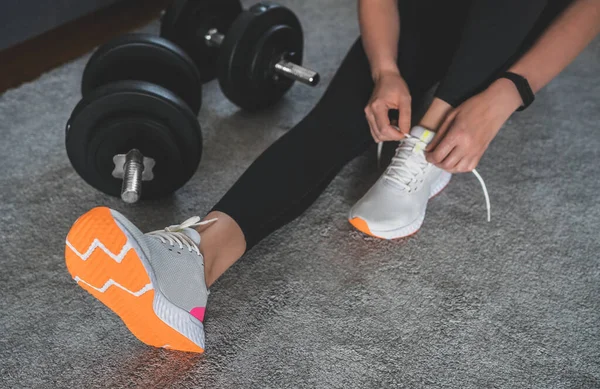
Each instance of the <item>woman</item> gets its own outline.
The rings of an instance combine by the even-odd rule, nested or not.
[[[208,295],[207,288],[256,243],[303,212],[317,198],[344,165],[376,142],[401,141],[389,168],[350,212],[350,222],[363,232],[385,238],[399,238],[416,232],[423,220],[428,199],[444,188],[453,173],[472,171],[498,131],[514,111],[531,103],[533,95],[565,68],[600,31],[600,0],[551,1],[539,0],[469,1],[399,0],[359,0],[361,36],[351,48],[321,100],[303,120],[271,146],[248,169],[202,222],[197,216],[181,224],[145,234],[118,212],[105,208],[95,208],[78,219],[67,236],[66,263],[76,282],[117,313],[137,338],[152,346],[200,352],[204,349],[203,317]],[[418,124],[411,129],[411,108],[437,83],[435,97]],[[397,127],[388,115],[395,110],[399,113]]]

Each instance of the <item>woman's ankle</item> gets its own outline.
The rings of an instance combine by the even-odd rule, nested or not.
[[[230,267],[243,255],[246,249],[246,244],[244,235],[238,224],[227,214],[220,212],[211,212],[203,220],[218,219],[213,223],[196,228],[201,237],[200,250],[204,258],[205,280],[208,288]]]
[[[426,112],[420,120],[419,125],[432,131],[437,131],[442,124],[444,120],[453,107],[446,102],[436,97],[433,100]]]

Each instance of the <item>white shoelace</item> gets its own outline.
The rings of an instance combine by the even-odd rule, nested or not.
[[[196,252],[197,255],[200,255],[199,247],[193,240],[193,239],[181,231],[184,229],[197,227],[215,222],[217,218],[209,219],[211,220],[201,221],[201,217],[195,216],[190,218],[178,225],[172,225],[167,227],[163,230],[154,231],[147,233],[147,235],[158,238],[161,242],[170,244],[172,246],[178,245],[180,249],[187,248],[189,252]]]
[[[396,150],[395,154],[390,163],[384,175],[384,178],[399,185],[405,190],[409,191],[411,190],[410,183],[417,180],[418,177],[424,173],[424,169],[430,164],[423,157],[419,158],[414,158],[415,154],[413,150],[417,143],[422,141],[418,138],[410,136],[401,141]],[[422,151],[416,152],[422,156]]]
[[[406,190],[410,190],[409,185],[411,181],[415,180],[417,176],[423,172],[423,168],[427,166],[428,162],[423,158],[423,162],[409,158],[412,155],[415,144],[422,141],[418,138],[406,133],[406,138],[400,141],[398,148],[396,149],[396,153],[386,171],[384,178],[401,185]],[[491,204],[487,187],[483,179],[476,169],[473,169],[472,172],[479,182],[481,186],[485,198],[487,213],[487,221],[491,222]],[[378,167],[380,164],[383,142],[378,143],[377,153]],[[423,153],[423,150],[417,153]]]

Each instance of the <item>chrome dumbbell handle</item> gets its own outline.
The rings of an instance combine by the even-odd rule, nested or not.
[[[224,34],[218,32],[218,30],[213,28],[214,29],[209,29],[205,36],[204,37],[206,44],[210,47],[219,47],[221,46],[224,39]]]
[[[315,86],[320,82],[320,77],[318,73],[312,70],[281,58],[274,66],[274,71],[279,74],[286,77],[303,83],[310,86]],[[220,47],[224,39],[224,34],[220,33],[217,29],[210,29],[204,37],[207,45],[211,47]]]
[[[140,199],[142,192],[142,181],[148,181],[153,179],[153,174],[152,170],[156,162],[151,158],[144,157],[140,151],[136,149],[132,149],[126,154],[119,154],[114,156],[113,160],[115,167],[112,173],[113,177],[122,179],[121,199],[127,203],[135,203]]]
[[[284,76],[295,80],[301,82],[310,86],[315,86],[320,82],[320,77],[318,73],[312,70],[283,59],[282,59],[276,63],[274,70],[278,73]]]

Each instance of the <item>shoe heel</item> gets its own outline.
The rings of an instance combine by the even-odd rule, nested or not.
[[[155,292],[149,275],[143,263],[129,241],[127,236],[118,225],[109,208],[102,207],[92,209],[77,220],[67,235],[65,253],[66,266],[73,279],[84,289],[117,314],[133,334],[142,342],[152,346],[171,348],[184,351],[203,352],[204,350],[164,322],[154,313],[153,305]]]

